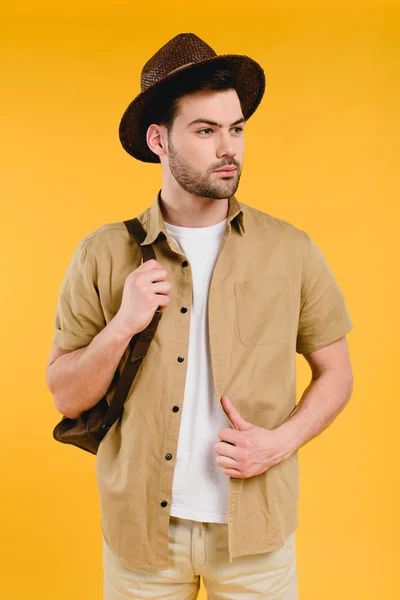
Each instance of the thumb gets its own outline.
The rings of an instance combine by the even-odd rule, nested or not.
[[[232,404],[227,396],[222,396],[221,401],[225,412],[236,430],[242,431],[250,429],[252,425],[243,419],[237,410]]]

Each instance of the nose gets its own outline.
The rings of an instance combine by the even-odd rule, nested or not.
[[[217,157],[220,158],[224,156],[230,156],[232,157],[236,155],[237,151],[234,146],[231,134],[220,130],[219,135],[219,141],[217,149]]]

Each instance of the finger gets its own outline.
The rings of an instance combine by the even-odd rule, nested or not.
[[[223,442],[219,442],[215,445],[214,449],[216,453],[220,456],[224,457],[228,457],[235,460],[238,460],[238,448],[235,446],[231,444]]]
[[[243,434],[234,429],[224,428],[218,431],[218,437],[219,437],[221,441],[229,442],[235,445],[238,444]]]
[[[149,270],[157,268],[163,268],[163,265],[158,261],[154,259],[150,259],[143,262],[143,257],[142,255],[141,263],[140,267],[142,271],[147,270]]]
[[[225,413],[229,419],[235,429],[239,430],[243,430],[248,429],[248,424],[241,416],[239,412],[233,405],[230,401],[229,397],[225,396],[222,396],[223,408]]]
[[[153,283],[152,290],[157,294],[169,294],[171,287],[169,282],[164,280],[160,280],[162,281],[154,281]]]
[[[143,271],[137,276],[140,283],[147,283],[166,282],[166,278],[168,274],[166,274],[166,269],[162,268],[158,268],[150,269]]]
[[[220,455],[216,457],[216,463],[220,466],[226,468],[230,468],[237,469],[238,465],[237,461],[232,458]]]
[[[225,469],[223,470],[224,474],[225,474],[232,477],[237,478],[243,479],[243,476],[242,476],[240,471],[233,469]]]

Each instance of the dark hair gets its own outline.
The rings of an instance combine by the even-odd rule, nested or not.
[[[177,114],[180,97],[194,92],[206,90],[221,90],[236,89],[236,80],[235,73],[229,69],[217,68],[213,65],[208,64],[202,65],[191,70],[170,87],[163,93],[162,98],[158,98],[153,107],[151,120],[148,124],[154,123],[165,126],[169,131]]]

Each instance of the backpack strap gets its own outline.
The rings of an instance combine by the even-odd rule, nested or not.
[[[158,307],[153,316],[152,320],[145,329],[132,337],[129,343],[131,349],[131,353],[122,371],[104,421],[104,427],[109,428],[119,417],[135,376],[145,356],[156,331],[159,322],[162,315],[162,309]],[[147,234],[137,217],[129,220],[123,221],[129,233],[137,242],[142,253],[144,263],[148,260],[157,258],[151,244],[143,246],[140,245],[145,238]]]

